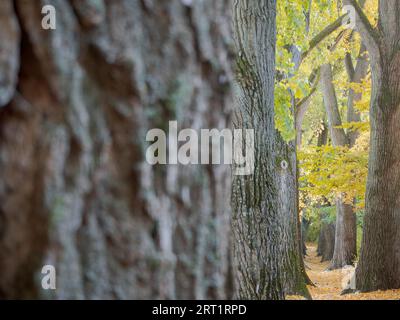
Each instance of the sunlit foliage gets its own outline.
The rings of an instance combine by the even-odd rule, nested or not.
[[[358,33],[340,26],[326,36],[310,49],[310,44],[328,27],[343,16],[341,1],[314,0],[296,0],[294,1],[278,1],[277,20],[277,69],[275,91],[275,117],[276,127],[287,141],[293,140],[296,134],[294,125],[296,108],[298,102],[312,94],[311,101],[303,123],[303,143],[298,152],[300,171],[300,204],[302,208],[332,201],[340,194],[346,202],[353,203],[355,198],[357,208],[363,208],[368,163],[369,131],[369,109],[371,85],[370,73],[361,83],[351,83],[347,74],[344,62],[345,55],[349,52],[355,65],[361,46],[361,40]],[[342,120],[342,127],[346,132],[355,131],[359,134],[356,144],[353,146],[333,147],[329,136],[326,144],[318,146],[318,138],[327,120],[320,88],[313,92],[313,87],[320,65],[329,63],[333,66],[335,88]],[[356,102],[354,106],[361,116],[361,122],[347,122],[347,100],[350,89],[363,94],[361,100]],[[377,22],[378,0],[367,0],[364,5],[364,9],[370,21],[374,26]],[[294,45],[301,58],[296,60],[292,53]]]

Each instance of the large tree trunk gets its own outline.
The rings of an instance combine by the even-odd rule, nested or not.
[[[345,203],[339,195],[336,200],[336,208],[335,248],[330,267],[332,269],[342,268],[343,266],[353,264],[357,254],[356,245],[356,216],[353,210],[353,206]],[[321,65],[321,82],[323,90],[324,102],[328,118],[328,123],[332,140],[333,146],[343,146],[348,145],[348,139],[343,129],[338,127],[342,124],[338,106],[337,99],[333,82],[332,70],[330,64]]]
[[[229,1],[150,1],[128,0],[99,1],[81,0],[16,0],[1,0],[0,5],[0,176],[0,298],[83,298],[92,299],[177,298],[194,299],[231,297],[233,292],[230,247],[230,170],[228,166],[151,166],[145,161],[146,133],[151,128],[167,128],[169,120],[178,120],[180,128],[229,128],[232,101],[230,55],[231,42]],[[43,291],[40,285],[40,270],[45,263],[55,265],[57,273],[57,290]],[[57,30],[41,29],[41,7],[50,2],[57,9]]]
[[[234,23],[238,52],[237,62],[239,87],[239,104],[236,116],[236,127],[254,129],[255,135],[255,168],[253,176],[236,176],[233,181],[232,198],[234,214],[233,220],[235,239],[235,255],[238,272],[239,297],[249,299],[283,299],[287,294],[296,293],[307,295],[305,283],[305,272],[302,266],[302,257],[300,251],[300,239],[296,192],[296,160],[294,143],[288,144],[284,142],[275,128],[274,119],[274,91],[276,24],[275,25],[276,5],[275,0],[238,0],[234,9]]]
[[[364,221],[364,229],[360,259],[356,271],[356,288],[362,291],[370,291],[380,289],[400,288],[400,145],[399,141],[400,131],[400,50],[398,45],[400,41],[400,2],[395,0],[379,1],[379,15],[378,30],[372,28],[354,1],[348,1],[355,6],[358,14],[357,25],[371,57],[372,81],[372,91],[370,115],[371,127],[371,138],[366,199],[366,211]]]

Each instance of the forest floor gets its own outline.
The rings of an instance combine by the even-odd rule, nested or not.
[[[314,244],[307,244],[307,255],[305,259],[306,270],[308,275],[315,286],[308,286],[309,290],[314,300],[400,300],[400,290],[377,291],[368,293],[359,293],[340,295],[343,287],[341,283],[345,284],[350,277],[354,270],[354,268],[347,268],[330,271],[327,270],[330,261],[321,262],[321,257],[317,256],[317,246]]]

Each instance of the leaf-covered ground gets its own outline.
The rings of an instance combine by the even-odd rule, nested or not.
[[[308,244],[307,249],[307,254],[305,261],[307,272],[310,278],[315,285],[315,287],[309,286],[310,292],[314,300],[400,300],[400,290],[377,291],[368,293],[359,293],[343,295],[340,295],[343,287],[351,275],[354,269],[352,268],[348,268],[331,271],[327,271],[329,261],[321,263],[321,257],[318,257],[316,251],[316,245],[312,244]]]

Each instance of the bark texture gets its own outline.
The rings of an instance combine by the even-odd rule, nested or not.
[[[230,26],[230,1],[76,0],[33,1],[29,0],[1,0],[0,5],[0,180],[0,298],[140,299],[145,298],[223,299],[231,297],[233,292],[230,246],[230,169],[226,166],[151,166],[144,160],[146,131],[154,127],[167,130],[168,120],[177,120],[180,128],[229,128],[232,101],[230,56],[233,47]],[[40,270],[45,263],[55,265],[57,272],[57,291],[42,291],[40,284]],[[55,6],[57,14],[57,30],[41,29],[41,7],[49,3]]]
[[[400,2],[395,0],[379,1],[379,19],[377,29],[372,28],[362,11],[353,0],[348,2],[356,7],[357,17],[357,27],[369,52],[371,59],[372,81],[372,92],[370,112],[371,130],[371,137],[369,161],[369,167],[366,196],[366,211],[364,221],[364,230],[360,258],[356,271],[356,288],[362,291],[383,290],[393,288],[400,288],[400,153],[400,145],[399,141],[400,129],[400,47]]]
[[[300,249],[300,237],[296,193],[296,160],[294,143],[286,144],[275,129],[274,118],[274,91],[276,24],[276,0],[237,0],[234,6],[234,27],[238,52],[237,63],[237,77],[239,85],[238,106],[235,118],[235,125],[239,128],[255,129],[255,170],[253,176],[236,176],[233,181],[232,200],[234,213],[233,220],[235,239],[235,263],[238,274],[238,297],[246,299],[283,299],[287,293],[296,293],[307,295],[305,276]]]

